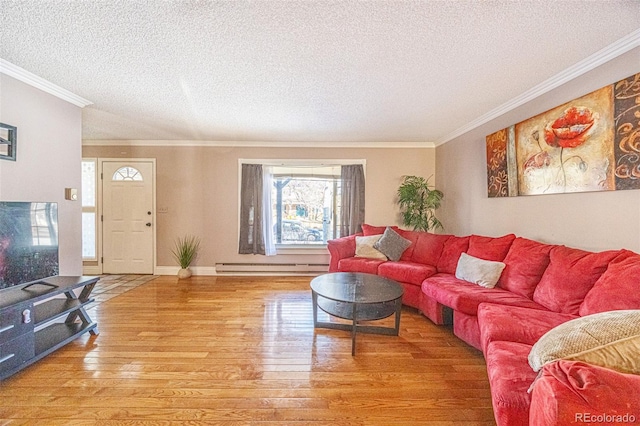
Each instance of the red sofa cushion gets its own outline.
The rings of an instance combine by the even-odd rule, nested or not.
[[[435,274],[436,270],[435,266],[428,265],[411,262],[398,261],[396,262],[386,262],[378,266],[378,275],[397,281],[416,285],[419,287],[426,278]]]
[[[352,257],[341,259],[338,263],[338,272],[360,272],[364,273],[377,274],[378,266],[385,262],[384,260],[364,258],[360,257]]]
[[[503,261],[509,250],[513,241],[517,237],[513,234],[509,234],[501,237],[489,237],[474,235],[470,235],[469,246],[467,252],[470,255],[481,259],[500,262]]]
[[[495,419],[498,426],[528,425],[530,400],[530,395],[527,391],[538,374],[532,370],[528,363],[527,358],[532,346],[520,343],[497,341],[489,344],[486,355],[487,367]]]
[[[435,234],[426,232],[422,232],[418,237],[411,259],[414,262],[423,264],[436,266],[443,250],[446,241],[452,236],[448,235]]]
[[[363,235],[366,236],[376,235],[383,234],[387,227],[388,226],[374,226],[367,224],[362,224],[361,227],[362,227]],[[391,226],[391,227],[394,231],[398,231],[398,227],[396,226]]]
[[[612,260],[618,255],[620,251],[608,251],[595,253],[558,245],[550,250],[550,263],[543,275],[533,294],[533,300],[538,303],[555,312],[567,313],[577,315],[581,304],[589,291],[598,279],[605,271]]]
[[[532,299],[537,283],[538,284],[550,261],[549,252],[555,246],[540,243],[529,239],[518,237],[513,242],[504,260],[506,266],[498,282],[498,287],[526,297]]]
[[[469,345],[481,351],[481,337],[477,315],[471,315],[458,311],[453,311],[453,334]]]
[[[535,382],[532,388],[529,424],[537,426],[558,426],[582,424],[634,424],[640,420],[640,375],[625,374],[601,367],[575,361],[561,360],[544,366],[539,377]]]
[[[620,254],[610,263],[607,269],[604,273],[596,282],[593,287],[586,295],[580,307],[579,312],[581,316],[612,310],[640,309],[640,255],[636,253],[626,250],[622,250]]]
[[[356,237],[363,234],[355,234],[346,237],[330,240],[327,241],[327,248],[330,254],[329,272],[338,272],[338,264],[341,259],[354,256],[356,248]]]
[[[455,274],[458,261],[462,252],[466,252],[469,244],[469,236],[462,237],[450,236],[445,242],[440,256],[436,265],[438,272],[442,273]]]
[[[553,328],[567,321],[577,318],[576,315],[558,313],[545,310],[535,309],[489,303],[483,303],[478,306],[477,315],[480,326],[481,348],[485,354],[489,343],[493,341],[505,341],[522,343],[532,345],[538,341],[540,337]]]
[[[524,297],[502,289],[494,288],[487,288],[455,278],[455,276],[448,274],[437,274],[426,279],[422,284],[422,291],[424,295],[431,298],[444,305],[465,313],[471,315],[477,315],[478,304],[485,302],[514,306],[529,307],[535,309],[544,309],[542,306]]]
[[[400,259],[402,261],[411,261],[411,259],[415,249],[417,240],[422,232],[418,231],[414,231],[399,229],[394,229],[399,235],[408,240],[411,241],[411,245],[404,251]]]

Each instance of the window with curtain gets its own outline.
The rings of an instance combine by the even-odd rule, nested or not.
[[[275,248],[295,248],[299,249],[324,247],[327,241],[344,235],[352,229],[359,229],[364,219],[364,169],[362,164],[346,165],[315,162],[311,160],[299,161],[288,160],[252,166],[263,166],[263,182],[270,187],[270,191],[265,187],[262,191],[262,217],[265,251],[269,254],[269,239],[273,242],[271,254],[275,254]],[[254,224],[256,218],[245,213],[242,222]],[[255,184],[242,182],[242,189],[256,186]],[[242,199],[241,211],[247,211],[244,195]],[[349,189],[346,199],[343,190],[346,183]],[[348,213],[344,214],[343,207],[345,199]],[[356,196],[350,195],[351,189],[355,190]],[[244,234],[241,229],[241,239],[245,239]],[[348,219],[346,227],[341,224]],[[348,170],[345,177],[344,168]]]

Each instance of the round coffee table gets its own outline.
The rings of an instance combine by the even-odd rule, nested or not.
[[[404,291],[401,285],[392,280],[371,274],[339,272],[318,276],[311,281],[314,322],[314,327],[321,328],[337,329],[351,331],[352,337],[352,355],[355,355],[356,332],[390,335],[398,335],[402,305],[401,301]],[[372,321],[386,318],[395,314],[395,327],[373,326],[358,324],[362,321]],[[351,321],[351,324],[324,322],[318,321],[318,307],[330,315]]]

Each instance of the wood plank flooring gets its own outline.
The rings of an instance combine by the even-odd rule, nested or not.
[[[103,301],[89,311],[98,322],[99,336],[84,336],[0,384],[0,424],[57,425],[198,424],[227,425],[495,425],[483,354],[458,340],[448,328],[436,326],[414,309],[403,307],[400,336],[358,334],[356,356],[352,358],[349,332],[313,328],[309,277],[197,277],[179,281],[173,277],[160,277],[148,282],[138,282],[117,296]]]

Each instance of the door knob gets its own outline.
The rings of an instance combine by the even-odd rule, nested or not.
[[[151,227],[152,224],[149,222],[147,223],[146,224],[147,227]]]
[[[147,214],[150,215],[153,213],[150,211],[148,211]]]

